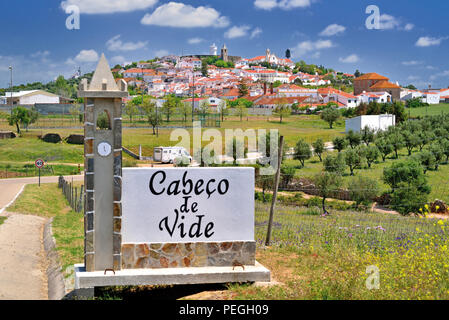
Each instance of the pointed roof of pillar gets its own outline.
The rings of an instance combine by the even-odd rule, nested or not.
[[[87,79],[83,79],[80,84],[79,89],[79,97],[96,98],[106,98],[127,97],[128,95],[126,82],[123,79],[117,84],[114,78],[109,65],[106,59],[104,54],[102,54],[92,79],[89,86],[87,82]]]

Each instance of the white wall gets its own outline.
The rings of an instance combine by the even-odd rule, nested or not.
[[[366,115],[346,120],[346,132],[349,132],[349,130],[353,130],[355,132],[359,132],[367,126],[372,129],[376,131],[382,131],[386,130],[391,126],[395,126],[395,115]]]
[[[50,96],[42,94],[34,94],[36,95],[25,96],[20,98],[20,104],[23,105],[33,105],[36,103],[41,104],[39,103],[51,104],[55,103],[56,104],[60,103],[59,97]]]

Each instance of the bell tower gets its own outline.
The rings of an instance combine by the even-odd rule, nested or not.
[[[90,84],[83,78],[79,88],[79,96],[84,98],[85,115],[84,132],[85,140],[84,144],[85,174],[84,180],[86,196],[84,218],[85,235],[84,264],[86,271],[103,271],[107,269],[121,270],[121,215],[122,157],[122,120],[121,116],[122,98],[128,96],[127,85],[125,81],[121,79],[117,86],[107,61],[103,53],[100,59]]]
[[[228,62],[228,47],[227,49],[226,44],[224,44],[221,50],[221,58],[224,62]]]

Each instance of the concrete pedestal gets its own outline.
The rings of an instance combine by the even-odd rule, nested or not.
[[[93,297],[94,287],[119,286],[160,285],[210,284],[245,282],[270,282],[271,278],[270,271],[256,261],[255,266],[235,267],[217,267],[179,268],[153,269],[128,269],[114,272],[108,271],[105,276],[104,272],[86,272],[83,264],[79,264],[75,265],[75,296],[82,298],[89,298]]]

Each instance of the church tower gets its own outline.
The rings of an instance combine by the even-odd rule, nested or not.
[[[224,44],[221,50],[221,58],[224,62],[228,62],[228,50],[225,44]]]
[[[266,62],[269,63],[270,63],[271,57],[271,53],[270,49],[266,49]]]

